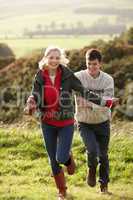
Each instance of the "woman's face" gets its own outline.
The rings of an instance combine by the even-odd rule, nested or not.
[[[54,50],[50,52],[46,58],[47,58],[47,63],[49,68],[51,69],[55,69],[59,66],[61,58],[60,52],[56,50]]]

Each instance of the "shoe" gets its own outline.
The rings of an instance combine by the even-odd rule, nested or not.
[[[94,167],[90,167],[88,171],[87,180],[87,184],[92,187],[94,187],[96,184],[96,168]]]
[[[71,162],[67,165],[66,166],[67,172],[69,175],[73,175],[75,172],[76,166],[73,156],[72,151],[70,154],[70,159],[69,157],[70,161],[68,162]]]
[[[100,190],[101,194],[106,194],[111,195],[112,193],[108,191],[108,184],[102,183],[100,185]]]

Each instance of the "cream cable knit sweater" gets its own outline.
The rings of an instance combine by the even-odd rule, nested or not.
[[[83,85],[86,89],[91,90],[97,94],[98,94],[105,98],[112,97],[114,96],[114,81],[112,77],[108,74],[102,71],[100,71],[100,75],[96,78],[94,78],[89,74],[87,68],[86,70],[82,70],[78,72],[75,73],[75,74],[80,81],[81,81]],[[109,108],[96,105],[96,104],[91,103],[93,108],[87,107],[82,103],[81,105],[80,99],[79,101],[78,96],[75,96],[76,107],[76,111],[75,116],[76,120],[80,122],[84,122],[90,124],[96,124],[101,123],[107,120],[110,120],[111,116],[111,112]]]

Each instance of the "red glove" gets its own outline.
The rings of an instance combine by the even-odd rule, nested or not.
[[[112,108],[113,103],[112,99],[108,99],[107,101],[106,99],[106,105],[105,106],[109,108]]]
[[[114,107],[119,104],[119,99],[117,98],[111,98],[106,100],[106,105],[104,106],[108,106],[106,107],[110,108]]]

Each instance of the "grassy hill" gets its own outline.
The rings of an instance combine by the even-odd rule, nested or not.
[[[0,130],[0,200],[56,200],[56,191],[47,158],[46,151],[43,146],[43,142],[40,127],[36,124],[31,126],[27,117],[21,124],[16,124],[8,126],[1,125]],[[72,195],[74,200],[96,200],[94,199],[103,200],[133,200],[133,193],[132,189],[133,185],[133,164],[133,146],[132,144],[133,136],[132,132],[133,128],[133,122],[117,122],[116,124],[112,124],[112,132],[109,155],[110,159],[110,177],[111,181],[109,187],[113,194],[110,196],[106,195],[102,195],[98,193],[99,189],[98,185],[94,189],[88,187],[85,181],[86,177],[86,171],[87,169],[86,164],[85,151],[77,130],[75,134],[73,146],[74,157],[76,158],[77,168],[75,175],[70,177],[66,173],[68,186],[69,187],[68,192]]]
[[[9,65],[4,67],[0,70],[0,92],[1,90],[0,103],[1,108],[0,117],[0,200],[56,200],[56,191],[47,158],[46,151],[44,148],[40,127],[38,121],[31,117],[23,116],[23,109],[25,105],[25,101],[31,89],[31,85],[34,75],[38,68],[38,62],[42,56],[42,51],[38,50],[31,55],[17,59]],[[97,187],[92,189],[87,186],[85,181],[87,168],[86,164],[85,149],[82,143],[77,130],[75,130],[75,134],[73,146],[74,157],[76,158],[77,168],[75,176],[70,177],[66,174],[69,189],[68,192],[72,194],[73,198],[68,199],[81,200],[133,200],[133,144],[133,121],[118,121],[118,117],[117,120],[113,120],[111,130],[112,130],[109,154],[110,160],[110,178],[111,180],[109,189],[114,193],[110,196],[98,194],[99,188],[97,184]],[[85,67],[85,53],[88,48],[97,47],[103,52],[104,69],[115,78],[115,84],[116,94],[119,94],[123,99],[123,105],[126,105],[128,93],[125,94],[125,89],[128,83],[132,83],[133,77],[132,65],[133,61],[132,52],[133,54],[133,43],[132,30],[131,30],[120,37],[108,42],[100,40],[84,48],[67,51],[70,61],[70,65],[74,71]],[[32,40],[29,46],[26,41],[22,44],[26,49],[26,45],[32,48]],[[42,47],[45,47],[45,41]],[[9,124],[4,124],[3,122],[7,122]]]

